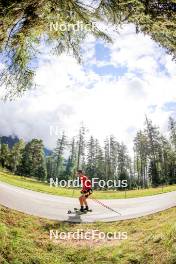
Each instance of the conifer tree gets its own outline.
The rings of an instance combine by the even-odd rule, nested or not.
[[[46,168],[44,152],[44,146],[42,140],[34,139],[31,140],[31,141],[26,144],[25,148],[23,153],[22,160],[21,164],[18,169],[18,174],[23,175],[30,177],[34,177],[40,180],[45,180],[46,178]]]
[[[145,131],[148,137],[149,143],[149,152],[150,158],[149,171],[149,175],[151,179],[152,185],[155,186],[159,185],[160,181],[159,176],[159,166],[158,168],[159,163],[159,159],[160,141],[160,133],[158,127],[157,127],[153,125],[151,120],[149,120],[146,116],[146,127]]]
[[[64,158],[64,153],[67,143],[66,137],[64,132],[61,137],[58,138],[56,147],[54,151],[53,157],[54,161],[54,176],[55,178],[59,177],[63,174]]]
[[[7,167],[6,168],[9,166],[9,160],[10,152],[9,148],[7,144],[1,144],[0,153],[0,163],[3,168]]]
[[[17,173],[18,167],[21,166],[23,152],[25,147],[25,143],[24,140],[21,139],[20,141],[15,144],[12,148],[10,152],[10,166],[13,173]]]
[[[82,125],[79,130],[79,132],[77,142],[77,170],[80,169],[81,169],[85,170],[86,166],[85,156],[86,144],[85,136],[86,134],[86,128]]]
[[[76,144],[75,138],[73,137],[71,141],[70,147],[70,151],[66,167],[66,171],[65,173],[66,177],[71,177],[72,180],[75,177],[76,173],[77,159]]]
[[[91,136],[87,144],[87,159],[86,172],[91,178],[94,177],[95,177],[96,169],[96,150],[95,141],[93,137],[94,136]]]

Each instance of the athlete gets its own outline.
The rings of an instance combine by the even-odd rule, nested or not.
[[[89,211],[89,208],[87,203],[87,199],[92,193],[92,187],[90,179],[85,175],[84,175],[82,170],[78,170],[77,173],[77,174],[80,179],[82,187],[81,194],[83,194],[79,197],[80,207],[81,205],[80,211],[82,211],[80,212]],[[84,207],[85,205],[85,209]]]

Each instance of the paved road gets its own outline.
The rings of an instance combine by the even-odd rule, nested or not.
[[[89,200],[89,204],[93,211],[84,215],[79,216],[74,214],[68,215],[67,211],[75,207],[79,207],[78,199],[51,195],[32,191],[17,187],[4,183],[0,182],[0,204],[8,207],[28,214],[55,220],[67,221],[72,222],[94,222],[98,221],[109,222],[121,220],[137,218],[158,212],[176,206],[176,191],[171,192],[158,195],[139,198],[122,199],[100,200],[104,203],[120,213],[120,215],[105,208],[96,203],[92,200]]]

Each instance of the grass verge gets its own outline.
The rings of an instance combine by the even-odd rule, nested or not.
[[[152,215],[133,220],[124,221],[108,224],[109,223],[81,224],[73,224],[51,221],[23,214],[0,206],[0,264],[44,264],[48,263],[55,264],[71,264],[75,263],[79,264],[110,264],[114,263],[123,264],[176,264],[176,210],[174,208]],[[128,240],[112,241],[111,240],[105,241],[96,240],[88,241],[78,241],[74,240],[70,241],[54,240],[49,240],[49,231],[53,229],[66,232],[69,231],[76,231],[77,229],[88,230],[98,230],[104,232],[127,232],[128,236]]]
[[[39,182],[33,179],[14,175],[6,171],[1,170],[0,173],[0,181],[8,183],[12,185],[40,192],[56,195],[71,197],[79,197],[80,195],[80,191],[81,190],[75,189],[73,193],[73,189],[69,188],[62,188],[50,187],[48,183]],[[167,186],[154,188],[135,190],[126,191],[111,191],[113,190],[105,191],[94,191],[92,198],[93,197],[97,199],[114,199],[131,198],[147,196],[160,194],[163,193],[172,191],[176,191],[176,185],[169,185],[171,186]]]

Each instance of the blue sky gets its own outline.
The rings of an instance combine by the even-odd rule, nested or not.
[[[103,44],[105,43],[99,42],[97,40],[96,46],[95,44],[96,59],[102,61],[110,62],[110,49]]]
[[[61,133],[63,129],[70,137],[76,134],[81,121],[89,128],[89,134],[92,134],[102,142],[107,135],[114,134],[121,141],[125,142],[129,148],[132,148],[133,139],[137,130],[143,128],[146,113],[153,121],[157,125],[161,127],[163,133],[166,133],[168,116],[175,115],[176,103],[176,92],[175,88],[176,78],[176,65],[170,55],[166,54],[164,50],[148,37],[141,34],[136,35],[134,25],[127,25],[119,29],[119,33],[109,32],[113,39],[113,43],[105,43],[101,40],[95,40],[93,36],[88,35],[82,46],[84,63],[79,65],[74,58],[65,54],[58,57],[49,54],[45,52],[40,58],[39,67],[36,73],[35,83],[38,87],[37,90],[27,92],[23,97],[13,102],[0,103],[0,135],[6,135],[15,134],[20,137],[29,140],[34,137],[38,137],[43,139],[47,147],[52,148],[55,144],[58,134],[51,133],[51,127],[56,128]]]

